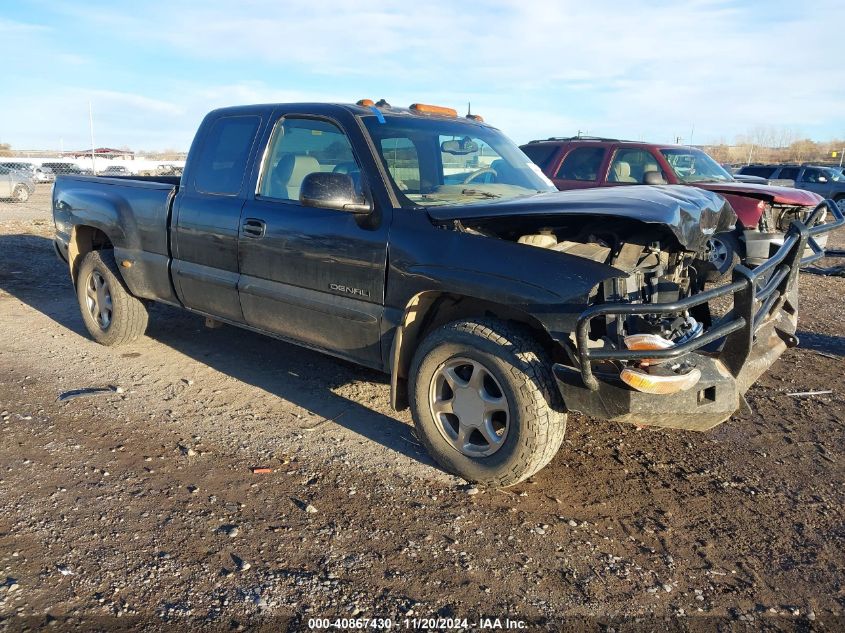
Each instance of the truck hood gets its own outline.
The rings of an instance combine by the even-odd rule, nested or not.
[[[754,198],[771,200],[773,203],[800,206],[815,206],[824,199],[818,194],[805,190],[788,187],[738,182],[708,182],[694,184],[697,187],[722,194],[733,195],[746,195]]]
[[[689,186],[673,185],[648,186],[639,185],[551,192],[507,200],[426,208],[432,220],[439,223],[456,220],[488,220],[511,217],[572,216],[584,216],[633,219],[648,224],[660,225],[669,229],[683,248],[692,251],[702,251],[709,236],[716,232],[726,230],[734,225],[736,217],[730,205],[718,194]]]

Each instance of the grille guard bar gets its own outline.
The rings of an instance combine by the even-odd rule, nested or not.
[[[782,307],[788,293],[797,280],[799,268],[824,257],[824,250],[815,242],[814,237],[845,225],[845,218],[836,203],[831,200],[823,200],[804,222],[793,220],[778,251],[762,264],[752,270],[742,265],[735,266],[731,283],[674,302],[653,304],[609,303],[595,304],[580,314],[576,327],[577,356],[584,385],[594,392],[599,389],[599,383],[592,370],[592,361],[617,360],[675,359],[727,336],[720,358],[733,376],[737,375],[751,352],[755,335],[769,317]],[[592,319],[598,317],[632,315],[658,315],[679,313],[726,295],[734,295],[734,304],[730,312],[716,321],[700,336],[675,347],[664,350],[640,350],[589,348],[589,329]],[[830,212],[835,221],[817,224],[825,210]],[[812,255],[802,256],[809,246]]]

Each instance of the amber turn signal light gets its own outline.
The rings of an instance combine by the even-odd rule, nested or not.
[[[700,369],[694,368],[683,374],[650,374],[639,368],[624,368],[620,375],[621,380],[627,385],[640,392],[652,394],[670,394],[687,390],[697,384],[701,377]]]
[[[675,347],[673,342],[657,335],[651,334],[637,334],[624,337],[624,343],[629,350],[663,350]],[[644,366],[659,364],[661,361],[653,359],[645,359],[640,362]]]

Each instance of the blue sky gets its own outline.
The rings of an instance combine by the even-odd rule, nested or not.
[[[465,109],[467,104],[517,141],[582,132],[666,142],[680,136],[687,142],[729,141],[756,128],[788,129],[819,140],[845,136],[845,60],[842,42],[845,2],[833,0],[807,2],[708,0],[667,1],[655,0],[532,2],[528,0],[393,2],[227,0],[51,3],[45,0],[0,0],[0,58],[5,60],[0,108],[0,140],[19,148],[89,147],[88,102],[93,102],[97,145],[142,149],[187,148],[200,118],[210,108],[241,103],[297,101],[353,101],[365,97],[406,105],[418,101]]]

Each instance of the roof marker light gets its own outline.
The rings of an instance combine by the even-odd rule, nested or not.
[[[452,117],[457,117],[457,112],[455,109],[446,107],[419,103],[413,103],[409,109],[419,113],[428,114],[433,114]]]

